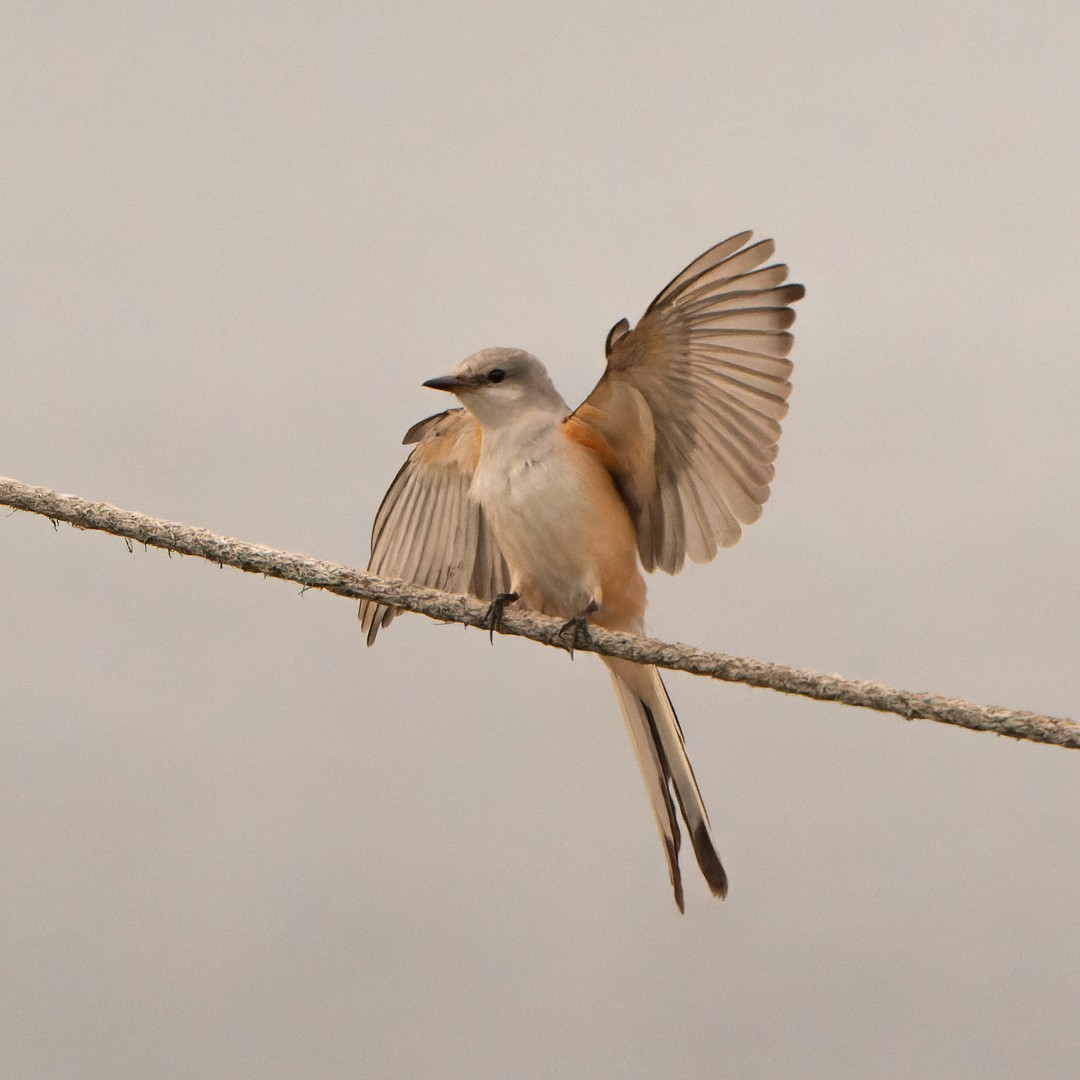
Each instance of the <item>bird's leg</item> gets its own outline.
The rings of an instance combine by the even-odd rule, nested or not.
[[[568,648],[571,660],[574,656],[574,650],[580,642],[589,642],[588,616],[600,609],[594,598],[589,604],[585,611],[566,622],[560,629],[559,637],[570,631],[570,642]]]
[[[496,595],[485,613],[483,625],[489,630],[489,639],[493,645],[494,631],[501,629],[503,612],[505,607],[519,599],[519,595],[514,592],[507,592]]]

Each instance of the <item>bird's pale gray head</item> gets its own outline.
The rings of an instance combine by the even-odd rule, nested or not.
[[[425,386],[454,393],[484,426],[494,426],[513,418],[527,410],[566,411],[566,405],[556,390],[543,364],[534,356],[522,350],[498,347],[481,350],[466,358],[448,375],[426,381]]]

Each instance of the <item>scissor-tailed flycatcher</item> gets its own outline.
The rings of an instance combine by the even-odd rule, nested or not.
[[[694,261],[657,296],[633,331],[624,318],[607,335],[607,370],[587,399],[571,413],[537,358],[518,349],[487,348],[465,359],[454,371],[423,385],[455,394],[464,406],[431,417],[410,428],[403,442],[416,445],[386,494],[375,519],[369,570],[493,602],[493,620],[504,602],[518,601],[537,612],[632,633],[642,633],[646,589],[640,568],[678,573],[686,557],[704,563],[739,539],[742,525],[756,521],[767,498],[790,386],[793,303],[805,295],[802,285],[786,284],[787,266],[763,265],[775,251],[770,239],[748,246],[750,231],[721,242]],[[678,857],[680,834],[671,788],[682,812],[699,866],[714,895],[723,898],[728,886],[676,716],[656,668],[605,656],[666,850],[676,904],[684,909]],[[369,646],[396,614],[395,609],[364,600],[359,611]]]

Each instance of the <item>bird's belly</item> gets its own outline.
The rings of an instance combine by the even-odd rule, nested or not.
[[[626,588],[639,583],[643,605],[643,587],[637,565],[635,537],[628,513],[607,472],[581,454],[549,454],[547,459],[523,461],[495,476],[478,469],[474,493],[479,498],[512,574],[512,587],[527,607],[568,619],[580,615]]]

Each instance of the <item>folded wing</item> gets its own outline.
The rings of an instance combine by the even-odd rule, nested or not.
[[[480,508],[469,496],[469,486],[479,456],[481,428],[463,409],[453,409],[422,421],[409,430],[402,442],[416,445],[392,483],[376,515],[372,535],[372,549],[368,569],[373,573],[457,593],[468,593],[480,599],[492,599],[500,593],[509,591],[509,573]],[[370,646],[381,628],[388,626],[398,612],[395,608],[363,600],[358,613]]]
[[[616,479],[634,517],[641,560],[646,570],[680,571],[686,557],[704,563],[739,539],[743,526],[757,520],[769,493],[780,430],[790,392],[792,303],[804,296],[804,286],[786,283],[786,265],[764,265],[775,251],[771,239],[747,246],[752,234],[746,231],[721,242],[690,264],[657,296],[633,331],[624,319],[608,335],[606,372],[573,419],[594,429],[610,444]]]

